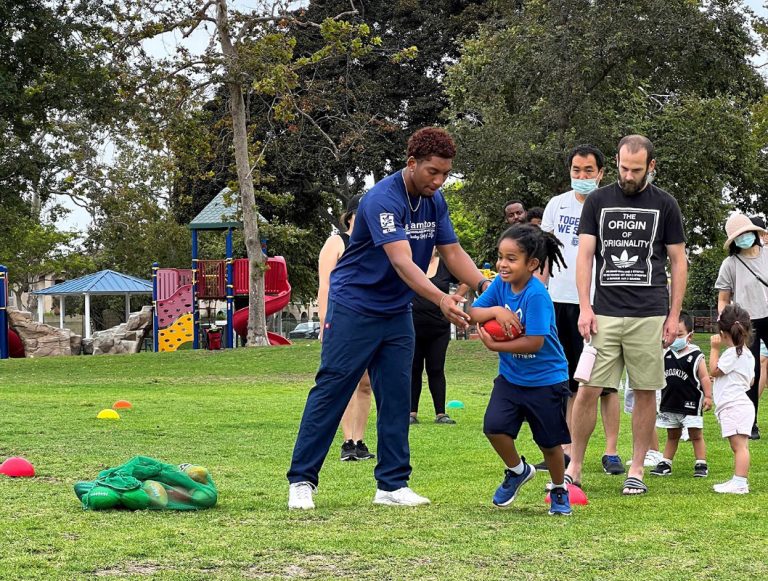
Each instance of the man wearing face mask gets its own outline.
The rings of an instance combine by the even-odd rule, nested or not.
[[[576,260],[578,245],[578,228],[583,205],[590,193],[597,189],[603,176],[605,159],[603,153],[592,145],[584,144],[574,148],[569,155],[568,162],[572,190],[552,198],[545,208],[541,226],[544,231],[553,233],[563,244],[562,251],[566,270],[556,266],[548,283],[548,288],[554,307],[559,339],[564,349],[569,369],[569,385],[572,395],[567,404],[566,419],[570,429],[574,397],[579,387],[578,382],[572,379],[584,344],[578,328],[579,302],[576,284]],[[604,471],[609,474],[623,474],[625,470],[621,459],[618,455],[617,446],[620,421],[620,408],[617,390],[615,386],[603,390],[600,398],[601,412],[606,440],[606,445],[602,461]],[[537,470],[546,468],[546,463],[536,465]],[[569,444],[565,453],[571,452]]]
[[[576,265],[576,280],[580,309],[578,325],[581,336],[592,343],[597,352],[589,383],[580,386],[573,406],[572,459],[565,476],[573,482],[580,482],[586,448],[596,422],[596,402],[603,389],[617,386],[625,366],[631,381],[635,400],[632,416],[633,452],[632,463],[622,489],[624,495],[644,494],[648,490],[643,479],[644,460],[654,431],[656,415],[656,392],[665,386],[663,348],[671,345],[678,333],[678,325],[687,278],[687,264],[682,216],[677,202],[671,195],[648,182],[648,174],[655,169],[654,148],[650,140],[640,134],[621,138],[617,148],[618,182],[598,189],[591,193],[584,203],[579,225],[579,238]],[[596,260],[594,306],[590,297],[593,278],[593,260]],[[668,293],[666,270],[667,257],[670,261],[671,287]]]

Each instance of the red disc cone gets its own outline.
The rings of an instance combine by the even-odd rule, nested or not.
[[[570,505],[588,505],[588,500],[583,490],[579,487],[574,484],[567,484],[567,487],[569,494]],[[551,502],[550,495],[548,492],[544,501],[548,504]]]
[[[36,474],[34,468],[30,462],[21,457],[10,457],[0,465],[0,473],[10,477],[32,477]]]

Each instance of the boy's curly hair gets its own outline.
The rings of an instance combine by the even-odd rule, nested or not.
[[[448,132],[440,128],[434,127],[426,127],[415,132],[409,139],[407,146],[407,156],[420,160],[435,156],[447,159],[453,159],[456,154],[456,147],[452,138]]]

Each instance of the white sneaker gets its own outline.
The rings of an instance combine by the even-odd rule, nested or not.
[[[659,462],[663,461],[663,455],[660,451],[649,449],[645,456],[644,463],[644,467],[653,467],[657,466]],[[628,466],[632,464],[632,459],[628,460],[624,463]]]
[[[682,430],[680,439],[683,441],[688,441],[690,440],[690,436],[687,427],[683,427]]]
[[[316,491],[316,487],[307,481],[303,482],[293,483],[289,485],[289,493],[288,508],[292,510],[294,509],[305,510],[311,510],[315,508],[313,497]]]
[[[407,486],[394,491],[385,491],[378,489],[373,502],[374,504],[394,506],[413,506],[426,505],[430,504],[430,500],[417,494]]]
[[[749,494],[749,489],[748,485],[741,485],[736,483],[732,480],[719,484],[713,486],[714,491],[718,493],[731,494]]]
[[[644,467],[654,467],[660,462],[664,459],[663,455],[664,454],[657,450],[653,450],[649,449],[645,457],[644,463]]]

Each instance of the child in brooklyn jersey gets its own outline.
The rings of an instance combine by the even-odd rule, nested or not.
[[[687,428],[695,453],[694,477],[706,477],[708,473],[705,442],[703,436],[703,412],[712,408],[712,387],[703,352],[689,341],[693,333],[693,318],[687,313],[680,314],[677,337],[670,346],[664,356],[666,384],[661,393],[661,399],[657,416],[656,428],[667,428],[667,440],[662,460],[651,470],[651,475],[666,476],[672,474],[672,463],[680,441],[683,428]]]
[[[528,422],[535,442],[544,454],[552,480],[550,515],[571,515],[569,496],[565,484],[563,444],[571,443],[565,416],[565,399],[569,396],[567,362],[555,328],[554,307],[545,287],[532,273],[555,263],[562,267],[561,243],[552,235],[530,225],[514,225],[502,234],[498,246],[497,276],[491,285],[474,303],[468,314],[477,323],[484,323],[494,318],[511,338],[513,329],[524,328],[523,335],[508,341],[497,341],[478,324],[479,336],[488,349],[499,353],[499,374],[496,379],[484,419],[484,432],[506,467],[504,479],[494,495],[493,504],[499,507],[507,507],[514,501],[521,486],[533,478],[536,470],[519,455],[515,441],[524,420]]]
[[[714,379],[714,400],[716,408],[716,415],[721,425],[722,436],[728,439],[734,455],[734,475],[731,480],[714,486],[714,490],[719,493],[745,494],[749,492],[747,477],[750,463],[748,443],[755,417],[755,409],[747,393],[754,380],[754,357],[746,346],[751,344],[751,322],[749,313],[738,305],[732,304],[725,307],[719,317],[720,334],[711,336],[710,372]],[[727,347],[721,356],[721,346]]]

